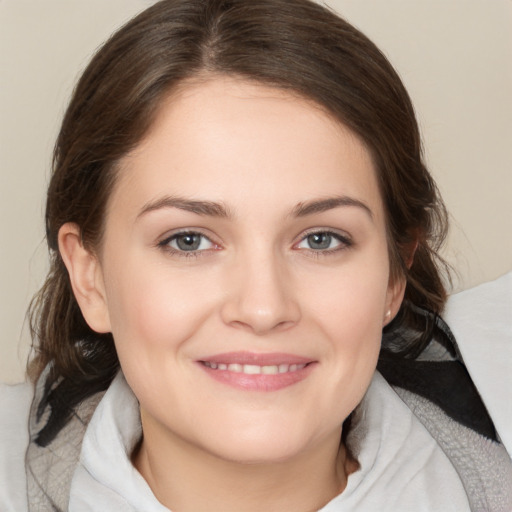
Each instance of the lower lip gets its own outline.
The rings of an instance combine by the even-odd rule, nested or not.
[[[260,391],[267,392],[276,391],[293,385],[306,379],[314,368],[315,363],[309,363],[304,368],[291,372],[272,374],[246,374],[242,372],[234,372],[226,370],[213,369],[201,363],[197,363],[212,379],[235,388],[248,391]]]

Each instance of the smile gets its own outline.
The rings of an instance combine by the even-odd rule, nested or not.
[[[259,366],[261,365],[230,363],[232,364],[208,362],[210,361],[204,361],[203,364],[208,367],[215,370],[228,371],[238,373],[243,373],[247,375],[259,375],[257,374],[272,375],[281,374],[295,371],[303,369],[307,364],[289,364],[271,365]]]
[[[221,383],[240,390],[249,391],[276,391],[293,385],[306,379],[317,365],[316,361],[299,356],[288,354],[261,354],[245,352],[235,352],[233,353],[218,354],[214,356],[198,360],[197,362],[206,374],[214,380]]]

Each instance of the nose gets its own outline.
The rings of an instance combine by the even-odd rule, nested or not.
[[[223,322],[236,328],[250,331],[258,335],[289,329],[299,322],[301,314],[298,300],[294,293],[293,280],[286,269],[286,265],[276,257],[271,255],[253,255],[230,268],[229,277],[228,293],[222,307],[221,314]]]

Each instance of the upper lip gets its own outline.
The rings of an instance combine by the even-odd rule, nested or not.
[[[268,366],[284,364],[305,364],[313,362],[313,359],[293,354],[283,353],[257,353],[242,351],[238,352],[230,352],[218,354],[199,359],[199,361],[203,362],[231,364],[251,365]]]

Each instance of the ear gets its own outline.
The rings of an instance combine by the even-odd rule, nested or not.
[[[394,278],[390,277],[387,294],[386,303],[386,307],[384,315],[383,326],[384,326],[391,322],[399,311],[405,292],[406,284],[406,279],[404,273],[399,276]],[[414,240],[405,247],[402,253],[406,267],[410,269],[413,263],[415,254],[419,244],[417,236]]]
[[[404,260],[406,265],[408,269],[410,269],[413,263],[415,254],[419,244],[419,242],[417,238],[415,238],[413,242],[412,242],[406,246],[405,256]]]
[[[60,254],[68,271],[73,292],[83,315],[90,328],[97,332],[102,333],[111,332],[109,315],[101,266],[95,254],[85,248],[83,244],[79,227],[73,223],[66,223],[59,229],[58,240]]]
[[[386,305],[383,320],[383,327],[392,321],[398,312],[404,297],[406,285],[406,280],[405,275],[402,274],[394,278],[390,278],[386,296]]]

